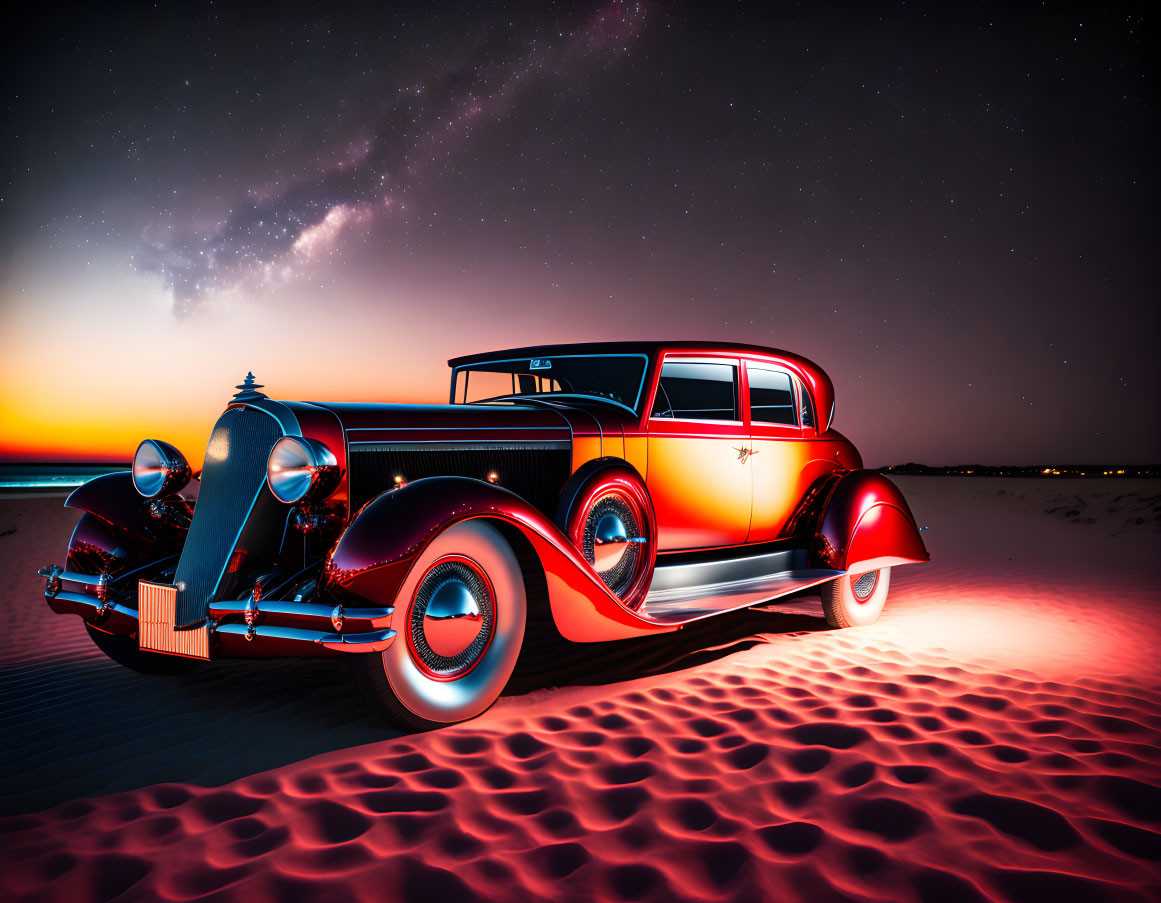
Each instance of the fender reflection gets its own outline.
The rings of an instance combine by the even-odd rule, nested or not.
[[[859,470],[850,472],[839,479],[825,507],[812,555],[813,565],[838,570],[867,570],[894,565],[929,561],[930,557],[923,543],[908,504],[899,489],[887,478],[875,471]]]
[[[327,589],[338,594],[354,594],[377,604],[390,605],[419,553],[439,533],[456,522],[479,517],[511,523],[531,542],[544,570],[552,616],[560,633],[572,642],[594,642],[673,631],[677,626],[656,624],[630,612],[604,584],[568,538],[538,510],[512,492],[480,480],[451,476],[422,479],[381,495],[367,504],[352,522],[325,563],[323,578]]]

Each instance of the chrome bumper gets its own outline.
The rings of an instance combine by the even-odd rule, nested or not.
[[[384,651],[390,646],[396,634],[394,630],[388,629],[358,634],[340,634],[271,625],[248,626],[236,623],[218,624],[211,632],[211,640],[214,657],[261,658],[294,657],[333,657],[348,653],[375,653]]]
[[[211,603],[209,614],[211,658],[337,657],[350,653],[380,653],[389,647],[397,632],[388,627],[394,608],[343,608],[317,603],[273,600],[259,603],[245,599]],[[77,615],[96,628],[109,633],[137,636],[139,631],[138,611],[110,599],[111,580],[105,575],[83,575],[53,565],[37,572],[46,579],[44,595],[49,607],[56,613]],[[64,584],[75,584],[76,588],[65,589]]]

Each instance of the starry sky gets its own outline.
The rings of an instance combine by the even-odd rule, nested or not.
[[[821,363],[837,384],[836,426],[857,443],[867,463],[1149,463],[1161,461],[1157,228],[1155,15],[1146,4],[600,3],[264,6],[171,4],[118,11],[88,4],[19,7],[4,35],[6,179],[0,206],[0,460],[128,460],[141,437],[169,439],[198,461],[213,421],[249,369],[274,397],[328,400],[445,401],[448,356],[521,344],[641,338],[745,341],[793,350]]]

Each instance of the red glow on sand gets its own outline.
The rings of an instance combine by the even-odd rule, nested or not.
[[[32,582],[4,604],[12,667],[22,686],[43,687],[52,705],[19,706],[0,726],[39,751],[13,800],[72,800],[1,821],[0,884],[7,896],[83,900],[115,896],[175,900],[216,893],[257,901],[336,895],[361,902],[382,900],[385,887],[401,899],[811,900],[1148,899],[1156,897],[1157,803],[1161,796],[1161,699],[1157,669],[1161,642],[1153,532],[1121,528],[1148,500],[1120,494],[1107,520],[1084,526],[1054,516],[1058,485],[916,478],[905,483],[911,505],[929,530],[932,564],[898,569],[884,620],[870,628],[822,630],[816,599],[744,615],[734,634],[688,631],[626,647],[590,648],[559,684],[503,698],[483,716],[460,726],[368,744],[367,728],[336,720],[337,676],[282,663],[208,666],[184,687],[119,671],[100,658],[74,618],[44,618]],[[48,531],[24,532],[2,554],[45,559]],[[281,755],[288,747],[312,749],[290,764],[228,772],[236,759]],[[202,774],[227,775],[222,786],[200,786]],[[675,667],[637,677],[667,659]]]

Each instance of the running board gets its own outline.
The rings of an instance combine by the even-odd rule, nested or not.
[[[824,583],[843,575],[846,571],[805,568],[805,550],[790,550],[745,558],[658,567],[644,603],[638,613],[648,620],[662,624],[677,624],[689,622],[732,610],[745,608]]]

